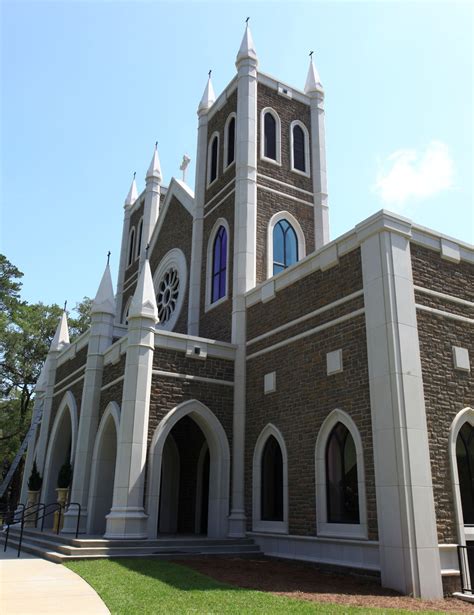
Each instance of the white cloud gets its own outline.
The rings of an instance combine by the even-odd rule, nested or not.
[[[419,201],[425,199],[454,186],[454,164],[446,144],[438,141],[431,141],[423,152],[412,149],[395,150],[382,164],[373,188],[385,203],[403,206],[409,201]]]

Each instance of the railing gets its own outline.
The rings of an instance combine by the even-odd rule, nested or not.
[[[44,532],[44,526],[45,518],[56,513],[58,514],[56,532],[58,536],[61,526],[61,517],[68,511],[71,506],[76,506],[78,509],[75,538],[77,538],[79,533],[80,519],[82,510],[80,504],[76,502],[71,502],[66,506],[57,502],[46,504],[40,502],[27,507],[23,504],[19,504],[22,508],[21,512],[18,511],[18,507],[15,511],[8,511],[8,514],[11,515],[11,520],[4,524],[4,529],[6,525],[5,535],[4,552],[7,548],[11,526],[20,525],[20,533],[18,541],[18,548],[17,557],[20,557],[25,521],[34,516],[34,527],[37,529],[38,522],[41,521],[41,526],[40,531]],[[35,509],[28,512],[26,512],[30,509]],[[51,507],[53,509],[48,512]],[[40,510],[42,514],[39,516]]]
[[[461,585],[462,593],[472,594],[473,592],[471,579],[474,568],[474,545],[458,545],[457,549],[459,566],[461,578]]]

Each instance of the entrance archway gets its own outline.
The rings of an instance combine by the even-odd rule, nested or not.
[[[223,427],[211,410],[196,400],[191,400],[181,404],[171,411],[162,419],[155,432],[150,446],[147,506],[149,518],[148,536],[154,539],[166,524],[162,525],[163,514],[168,520],[168,528],[176,526],[177,532],[192,533],[200,533],[205,524],[203,517],[206,513],[200,501],[199,527],[196,526],[198,477],[196,473],[200,466],[201,478],[201,486],[208,484],[207,513],[207,536],[212,537],[226,537],[228,522],[230,454],[227,438]],[[175,521],[170,521],[176,500],[176,493],[171,494],[169,489],[170,473],[175,475],[179,465],[179,473],[178,510],[174,517]],[[208,478],[202,473],[206,471],[205,454],[199,463],[203,447],[206,442],[209,451]],[[179,456],[179,464],[176,461],[176,451],[167,440],[171,434]]]
[[[106,517],[112,506],[115,472],[117,449],[117,440],[120,421],[119,408],[115,402],[111,402],[107,407],[100,422],[94,446],[92,461],[92,469],[88,507],[87,533],[92,534],[104,534],[106,527]]]
[[[63,398],[59,407],[52,427],[46,456],[42,494],[42,501],[48,504],[58,501],[56,491],[58,474],[61,467],[68,459],[73,466],[77,435],[77,409],[75,399],[69,390]],[[45,521],[46,528],[52,525],[52,514]]]

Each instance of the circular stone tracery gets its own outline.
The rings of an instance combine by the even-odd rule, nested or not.
[[[160,323],[164,324],[169,321],[176,308],[179,295],[179,278],[178,271],[174,268],[170,268],[163,276],[159,284],[157,300],[158,308],[158,315]]]

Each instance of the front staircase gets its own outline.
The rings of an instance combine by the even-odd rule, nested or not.
[[[65,535],[57,535],[46,531],[42,532],[32,528],[24,528],[21,550],[41,557],[56,563],[74,560],[127,557],[141,557],[167,559],[173,559],[179,557],[218,555],[223,556],[250,557],[257,557],[261,555],[260,548],[250,538],[234,539],[211,539],[194,535],[163,538],[152,540],[108,540],[101,537],[92,537],[76,538]],[[20,534],[19,528],[11,525],[8,543],[8,547],[17,548]]]

